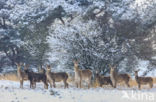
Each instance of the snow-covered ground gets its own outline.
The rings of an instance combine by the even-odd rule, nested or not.
[[[29,86],[29,82],[25,82],[24,85],[24,89],[20,89],[19,86],[19,82],[8,81],[4,80],[0,80],[0,102],[156,102],[156,88],[148,89],[144,89],[140,91],[135,88],[123,89],[102,88],[81,89],[80,89],[73,87],[71,87],[67,89],[59,88],[47,89],[49,90],[43,89],[43,85],[40,83],[37,84],[37,88],[35,89],[30,89]]]

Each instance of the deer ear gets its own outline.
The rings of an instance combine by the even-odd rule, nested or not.
[[[24,65],[21,61],[20,64],[20,65]]]
[[[134,72],[137,72],[141,69],[136,69],[138,70],[134,70]]]
[[[29,65],[27,64],[25,64],[25,66],[28,70]]]
[[[73,58],[72,62],[73,60],[73,63],[77,63],[76,62]]]
[[[117,65],[114,65],[113,68],[116,69],[117,67]]]
[[[112,67],[109,63],[109,67],[111,70]]]
[[[47,65],[47,68],[50,68],[50,65]]]
[[[75,64],[78,64],[78,60],[73,60],[74,65]]]
[[[15,65],[18,65],[17,61],[16,63],[15,61]]]

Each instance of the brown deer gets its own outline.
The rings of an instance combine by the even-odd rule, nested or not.
[[[149,84],[150,88],[154,87],[153,86],[153,81],[152,77],[139,77],[138,75],[138,71],[140,70],[134,71],[135,73],[135,79],[138,85],[138,88],[141,89],[141,85],[144,85]]]
[[[20,81],[20,88],[23,88],[23,82],[26,80],[28,80],[28,75],[23,71],[21,69],[22,64],[20,63],[15,63],[17,66],[17,74],[18,78]]]
[[[68,88],[68,82],[67,84],[68,74],[64,72],[61,72],[55,73],[51,72],[51,70],[50,65],[47,65],[46,71],[46,75],[47,79],[50,84],[50,86],[51,88],[53,84],[54,89],[56,87],[55,82],[58,82],[63,81],[64,85],[64,88]]]
[[[92,73],[91,70],[87,69],[83,70],[79,69],[78,64],[78,62],[74,60],[73,63],[74,61],[74,65],[75,77],[75,81],[77,88],[80,87],[81,89],[81,85],[82,81],[84,81],[88,83],[88,88],[90,88],[91,84]]]
[[[48,85],[47,80],[45,73],[36,73],[32,71],[29,71],[28,69],[28,65],[25,65],[24,67],[25,73],[27,73],[29,81],[30,81],[30,88],[36,88],[36,82],[43,82],[44,84],[44,88],[47,89],[48,89]]]
[[[107,76],[103,76],[99,75],[99,74],[96,70],[95,79],[96,81],[101,88],[103,85],[111,85],[113,87],[112,81],[111,80],[109,76],[105,77]]]
[[[116,67],[114,67],[110,66],[110,78],[112,82],[114,88],[116,88],[117,84],[118,83],[123,82],[128,86],[126,87],[130,87],[129,83],[130,79],[130,76],[127,74],[118,74],[117,70],[116,72]]]

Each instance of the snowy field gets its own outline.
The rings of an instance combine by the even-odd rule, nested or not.
[[[29,82],[25,82],[24,85],[24,89],[20,89],[19,86],[19,82],[8,81],[4,80],[0,80],[0,102],[156,102],[156,88],[150,89],[144,89],[140,91],[135,88],[131,88],[127,89],[127,88],[122,89],[120,88],[116,89],[108,88],[92,88],[88,90],[89,89],[80,89],[73,87],[67,88],[69,89],[59,88],[55,88],[51,89],[49,88],[48,90],[44,89],[42,83],[38,83],[36,89],[30,89],[29,86]]]

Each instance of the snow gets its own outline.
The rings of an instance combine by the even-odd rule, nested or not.
[[[35,89],[30,89],[29,86],[29,82],[24,82],[24,89],[20,89],[19,86],[19,82],[8,81],[4,80],[0,80],[0,102],[155,102],[156,100],[156,88],[150,89],[136,90],[136,88],[131,88],[127,89],[125,88],[121,90],[122,89],[102,88],[98,88],[84,89],[80,89],[73,87],[67,88],[69,89],[59,88],[54,88],[46,90],[47,89],[43,89],[43,84],[39,83],[37,83],[37,88]]]

